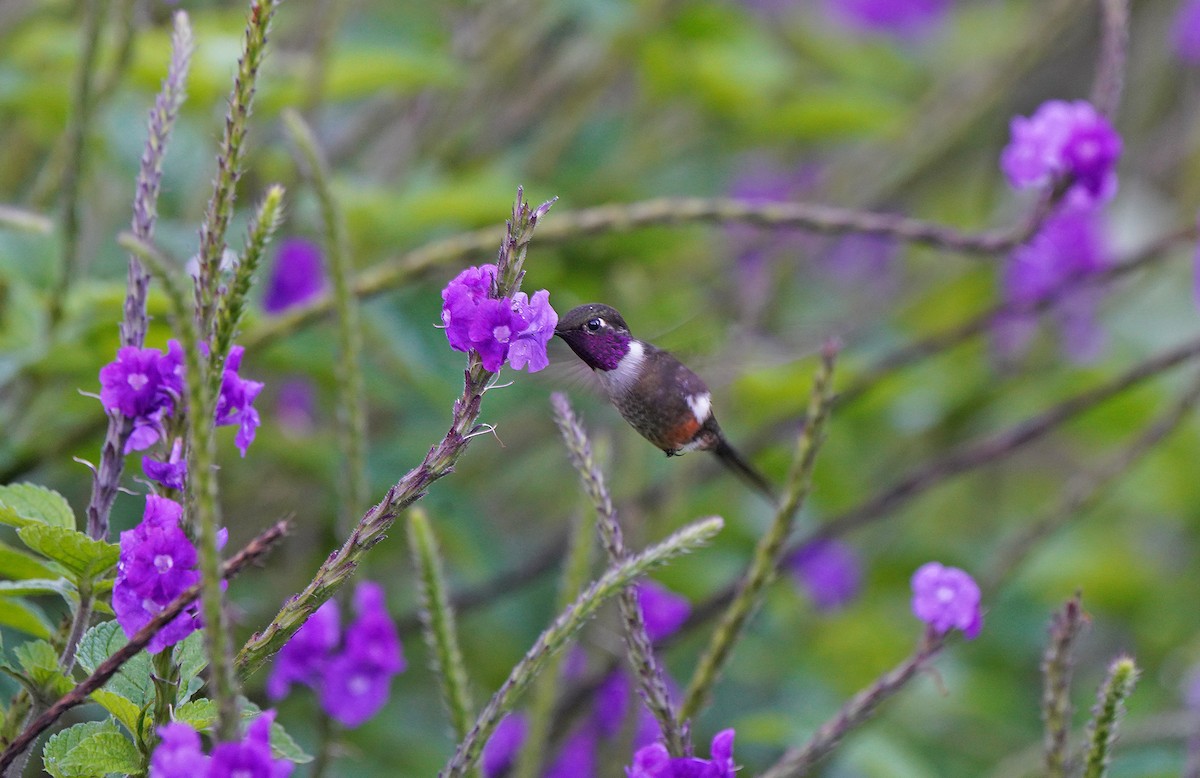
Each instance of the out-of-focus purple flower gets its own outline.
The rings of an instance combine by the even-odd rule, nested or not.
[[[686,620],[691,612],[690,602],[683,596],[673,592],[655,581],[649,580],[639,583],[636,587],[638,601],[642,611],[647,633],[652,642],[661,640],[676,632]]]
[[[1178,56],[1186,63],[1192,65],[1200,65],[1200,0],[1183,0],[1175,17],[1172,30],[1172,37],[1175,50]]]
[[[1106,117],[1085,100],[1071,102],[1052,100],[1043,103],[1031,117],[1014,117],[1011,123],[1011,140],[1001,154],[1001,168],[1015,188],[1044,187],[1060,176],[1069,175],[1075,180],[1067,199],[1083,204],[1107,200],[1115,194],[1117,186],[1116,167],[1122,148],[1122,141]]]
[[[348,626],[345,641],[345,651],[354,655],[358,661],[388,672],[395,673],[403,671],[406,666],[396,626],[387,613],[383,588],[378,584],[363,580],[356,588],[354,596],[356,619]]]
[[[889,277],[899,248],[895,239],[883,235],[849,234],[836,240],[819,258],[820,265],[831,278],[844,286],[852,288],[867,284],[874,284]]]
[[[238,425],[238,430],[234,442],[244,457],[249,446],[253,441],[260,423],[260,416],[252,404],[265,385],[260,382],[243,379],[237,374],[245,351],[243,346],[232,346],[224,364],[222,383],[216,405],[215,422],[217,426]]]
[[[596,733],[602,738],[608,740],[619,734],[630,711],[631,702],[636,705],[636,719],[634,728],[633,747],[637,749],[659,739],[661,732],[657,720],[634,690],[634,683],[625,669],[615,669],[603,680],[596,693],[591,723]],[[679,695],[678,687],[670,676],[665,676],[669,698],[675,703]]]
[[[663,744],[657,742],[641,748],[636,752],[632,765],[626,769],[627,778],[735,778],[737,768],[733,758],[733,744],[735,733],[733,729],[726,729],[714,736],[711,746],[711,759],[707,760],[694,757],[671,757]]]
[[[147,477],[167,488],[182,492],[185,487],[187,475],[187,464],[182,455],[182,438],[176,438],[173,443],[170,455],[166,462],[156,460],[144,455],[142,462],[144,471]]]
[[[861,568],[857,556],[849,545],[836,540],[817,540],[802,547],[788,558],[786,563],[795,580],[808,593],[817,609],[821,611],[830,611],[843,607],[857,596],[861,585]]]
[[[301,378],[284,379],[280,384],[275,409],[275,415],[279,428],[296,436],[305,436],[311,434],[316,427],[315,410],[315,391],[313,385],[309,380]]]
[[[281,313],[294,306],[300,305],[319,295],[325,288],[325,279],[320,248],[313,242],[299,238],[289,238],[281,242],[275,256],[275,262],[267,279],[263,303],[264,309],[271,314]]]
[[[527,719],[523,713],[514,712],[505,716],[496,727],[482,751],[481,764],[484,778],[498,778],[503,775],[512,767],[523,744],[527,733]]]
[[[136,528],[121,533],[119,559],[112,597],[113,608],[118,622],[128,637],[132,636],[181,593],[199,580],[199,572],[195,569],[196,551],[179,525],[183,507],[174,501],[154,495],[148,495],[142,522]],[[151,653],[156,653],[183,639],[201,625],[194,606],[179,615],[154,637],[146,649]]]
[[[340,638],[340,616],[336,600],[331,599],[322,604],[282,648],[277,655],[267,682],[267,695],[273,701],[281,699],[287,695],[293,683],[301,683],[317,689],[324,678],[331,653],[337,648]]]
[[[1102,215],[1096,208],[1064,206],[1044,222],[1037,235],[1010,255],[1003,272],[1004,299],[1011,305],[1027,308],[1052,295],[1066,283],[1101,271],[1111,263],[1111,252],[1105,236]],[[1059,323],[1064,352],[1074,361],[1086,362],[1099,356],[1104,344],[1104,337],[1095,320],[1099,294],[1092,288],[1060,293],[1053,309]],[[1029,312],[1013,312],[1001,316],[993,323],[996,346],[1002,355],[1010,357],[1024,350],[1036,330],[1037,316]]]
[[[969,574],[958,568],[944,566],[936,562],[929,562],[919,568],[914,574],[911,581],[913,593],[912,608],[917,618],[927,624],[936,633],[943,634],[952,629],[960,629],[969,641],[979,634],[982,626],[981,595],[979,587]]]
[[[357,727],[368,720],[386,704],[389,695],[392,673],[373,665],[362,663],[353,654],[343,653],[331,659],[327,665],[320,691],[320,699],[323,709],[335,720],[347,728]]]
[[[597,742],[596,734],[592,728],[584,725],[567,737],[554,759],[542,773],[542,778],[591,778],[596,775],[597,766],[596,751]]]
[[[496,265],[485,265],[465,269],[443,289],[442,322],[452,349],[465,352],[473,350],[479,353],[484,369],[496,373],[507,359],[512,367],[537,372],[548,364],[546,346],[553,335],[558,316],[548,302],[549,292],[541,289],[531,299],[523,293],[517,293],[514,298],[495,299],[488,296],[495,278]]]
[[[273,759],[270,743],[270,728],[275,716],[274,711],[265,711],[247,727],[245,737],[239,742],[219,742],[213,749],[207,778],[287,778],[291,773],[294,765],[286,759]]]
[[[889,35],[901,38],[914,38],[930,32],[942,22],[950,7],[950,0],[825,0],[826,11],[834,19],[845,26],[863,33]]]
[[[172,722],[158,729],[159,741],[151,757],[149,773],[150,778],[197,778],[207,775],[209,759],[203,752],[200,734],[190,726],[181,722]]]

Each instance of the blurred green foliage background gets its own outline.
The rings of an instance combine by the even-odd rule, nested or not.
[[[590,206],[670,195],[725,196],[737,178],[764,166],[800,177],[802,200],[911,215],[972,231],[1016,223],[1034,202],[1011,192],[996,166],[1013,114],[1029,115],[1043,100],[1087,97],[1098,57],[1100,4],[1081,0],[960,0],[941,27],[916,41],[866,35],[830,22],[819,3],[799,1],[770,12],[731,0],[510,0],[448,3],[288,0],[278,12],[251,129],[232,242],[269,183],[288,188],[284,236],[320,237],[318,210],[285,141],[279,111],[294,106],[311,119],[328,156],[357,269],[374,268],[461,231],[502,224],[519,183],[533,202],[559,197],[545,224]],[[0,5],[0,202],[47,216],[49,230],[0,229],[0,474],[57,488],[83,511],[91,477],[72,457],[97,460],[103,425],[96,373],[116,352],[126,260],[114,237],[127,227],[146,114],[166,70],[172,9],[190,13],[197,43],[184,109],[167,156],[157,241],[180,258],[193,255],[246,12],[242,2],[107,2],[82,182],[81,270],[71,284],[63,324],[52,330],[46,316],[62,253],[57,217],[72,80],[81,46],[79,2],[7,0]],[[1081,643],[1074,698],[1081,725],[1110,657],[1130,651],[1144,670],[1112,774],[1122,776],[1178,775],[1184,759],[1181,683],[1200,656],[1200,479],[1196,479],[1197,424],[1193,420],[1110,482],[1098,503],[1074,514],[986,593],[984,633],[974,642],[953,644],[935,666],[849,739],[825,769],[827,776],[1011,776],[1036,763],[1040,740],[1038,666],[1050,612],[1079,589],[1092,624]],[[847,275],[835,238],[683,223],[531,245],[525,290],[547,288],[559,313],[583,301],[616,305],[637,333],[679,354],[710,382],[725,432],[775,480],[783,479],[806,399],[817,345],[831,335],[845,343],[836,384],[844,388],[892,350],[965,321],[996,304],[1003,258],[900,245],[887,264]],[[985,580],[1009,541],[1057,503],[1068,483],[1117,452],[1174,402],[1196,369],[1187,365],[1134,387],[995,462],[936,482],[846,537],[864,561],[863,593],[843,611],[821,615],[787,578],[774,587],[696,729],[700,744],[721,727],[737,727],[737,758],[750,776],[813,732],[847,697],[907,655],[921,628],[909,612],[908,576],[928,559],[958,566]],[[669,462],[585,387],[573,355],[556,342],[550,369],[488,394],[482,420],[496,425],[424,499],[457,587],[486,587],[486,602],[461,614],[463,641],[477,702],[483,702],[552,616],[557,567],[500,590],[494,577],[557,554],[572,517],[588,509],[549,415],[548,393],[566,388],[597,439],[627,533],[639,547],[704,514],[727,518],[718,543],[663,570],[657,579],[698,602],[735,579],[770,514],[760,499],[700,454]],[[1108,342],[1100,360],[1081,366],[1064,358],[1050,326],[1019,359],[998,360],[986,333],[892,373],[836,409],[801,524],[807,530],[866,501],[927,463],[1014,426],[1198,334],[1187,241],[1175,241],[1150,268],[1106,286],[1100,321]],[[333,549],[341,483],[334,439],[334,337],[324,319],[247,353],[241,374],[265,382],[260,435],[244,461],[221,430],[221,503],[235,548],[276,517],[295,516],[298,530],[267,564],[231,585],[239,637],[263,625]],[[1167,46],[1175,2],[1134,2],[1125,95],[1115,122],[1125,141],[1120,194],[1107,212],[1118,259],[1192,222],[1200,199],[1199,82]],[[443,435],[465,364],[438,329],[441,287],[464,266],[493,260],[481,251],[370,298],[364,308],[372,493],[377,499]],[[416,586],[399,524],[360,573],[385,584],[410,660],[382,714],[342,738],[337,774],[434,775],[453,745],[413,617]],[[297,378],[316,386],[312,425],[278,424],[279,386]],[[281,721],[311,750],[315,702],[301,690],[280,707]],[[620,650],[614,619],[602,619],[581,638],[595,672]],[[686,680],[708,632],[702,624],[665,653],[675,677]],[[121,530],[141,516],[141,500],[119,496],[113,522]],[[168,339],[164,300],[153,295],[150,346]],[[783,239],[758,265],[741,253]],[[269,318],[257,309],[245,329],[251,334]],[[248,686],[261,700],[262,672]]]

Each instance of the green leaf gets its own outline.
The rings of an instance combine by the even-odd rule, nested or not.
[[[284,758],[294,763],[301,764],[312,761],[313,757],[305,752],[283,728],[278,722],[273,722],[271,727],[270,738],[274,758]],[[258,718],[262,710],[254,703],[241,696],[238,701],[243,721],[248,723]]]
[[[76,526],[74,513],[64,497],[55,491],[30,483],[0,486],[0,523],[21,527],[32,525],[44,525],[72,529]]]
[[[92,539],[85,534],[69,528],[40,525],[30,525],[18,529],[18,535],[25,544],[42,555],[63,565],[79,579],[90,582],[117,564],[119,556],[118,545]]]
[[[59,658],[54,648],[46,640],[34,640],[22,644],[13,649],[13,654],[20,665],[26,679],[39,690],[51,695],[62,695],[74,687],[73,682],[64,676],[59,667]]]
[[[128,700],[138,709],[154,701],[154,686],[151,680],[152,662],[149,654],[142,650],[132,658],[106,683],[104,688]],[[113,620],[98,624],[87,631],[79,643],[76,660],[88,673],[92,673],[105,660],[128,642],[124,633],[117,621]]]
[[[202,686],[203,681],[199,676],[208,663],[207,655],[203,643],[203,635],[202,631],[195,631],[183,641],[177,644],[174,649],[174,658],[180,668],[180,684],[182,699],[188,699]]]
[[[0,541],[0,577],[15,580],[43,578],[51,578],[55,576],[54,571],[34,556]]]
[[[132,734],[137,733],[143,709],[138,706],[123,696],[105,688],[100,688],[91,693],[90,698],[111,714]]]
[[[38,638],[49,639],[54,633],[54,628],[49,621],[39,609],[21,600],[0,597],[0,625],[7,626]]]
[[[62,578],[55,579],[28,579],[20,581],[0,581],[0,596],[14,597],[53,594],[59,595],[72,605],[78,601],[77,588],[69,581]]]
[[[205,730],[215,725],[217,717],[217,707],[214,701],[207,698],[201,698],[189,702],[177,707],[173,715],[174,720],[186,723],[199,731]]]
[[[53,736],[48,740],[43,751],[43,760],[46,771],[56,778],[100,778],[110,773],[137,774],[144,772],[145,766],[137,749],[131,741],[122,735],[110,719],[97,722],[86,722],[72,726]]]

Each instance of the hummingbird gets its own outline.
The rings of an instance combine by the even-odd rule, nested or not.
[[[618,310],[604,304],[592,303],[573,308],[559,320],[555,332],[598,377],[609,399],[626,421],[640,434],[671,457],[695,451],[711,451],[738,476],[774,503],[776,499],[770,483],[728,443],[717,422],[712,409],[711,393],[702,379],[670,353],[633,336]]]

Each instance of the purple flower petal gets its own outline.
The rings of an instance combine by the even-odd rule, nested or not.
[[[929,562],[919,568],[912,577],[913,600],[912,609],[917,618],[930,626],[936,633],[943,634],[954,628],[962,630],[967,639],[972,639],[978,635],[982,625],[981,594],[978,586],[969,574],[958,568],[947,567],[935,562]]]
[[[647,633],[652,641],[661,640],[676,632],[691,614],[691,603],[684,597],[673,592],[655,581],[648,580],[640,583],[636,586],[638,601],[642,611]]]
[[[266,290],[263,301],[264,310],[272,314],[279,314],[292,307],[300,305],[320,295],[325,287],[325,278],[320,248],[313,242],[298,238],[290,238],[281,242],[275,256],[275,261],[266,282]]]
[[[484,778],[498,778],[510,770],[516,759],[525,740],[527,729],[527,721],[524,713],[514,712],[505,716],[496,727],[482,751],[481,762]]]

